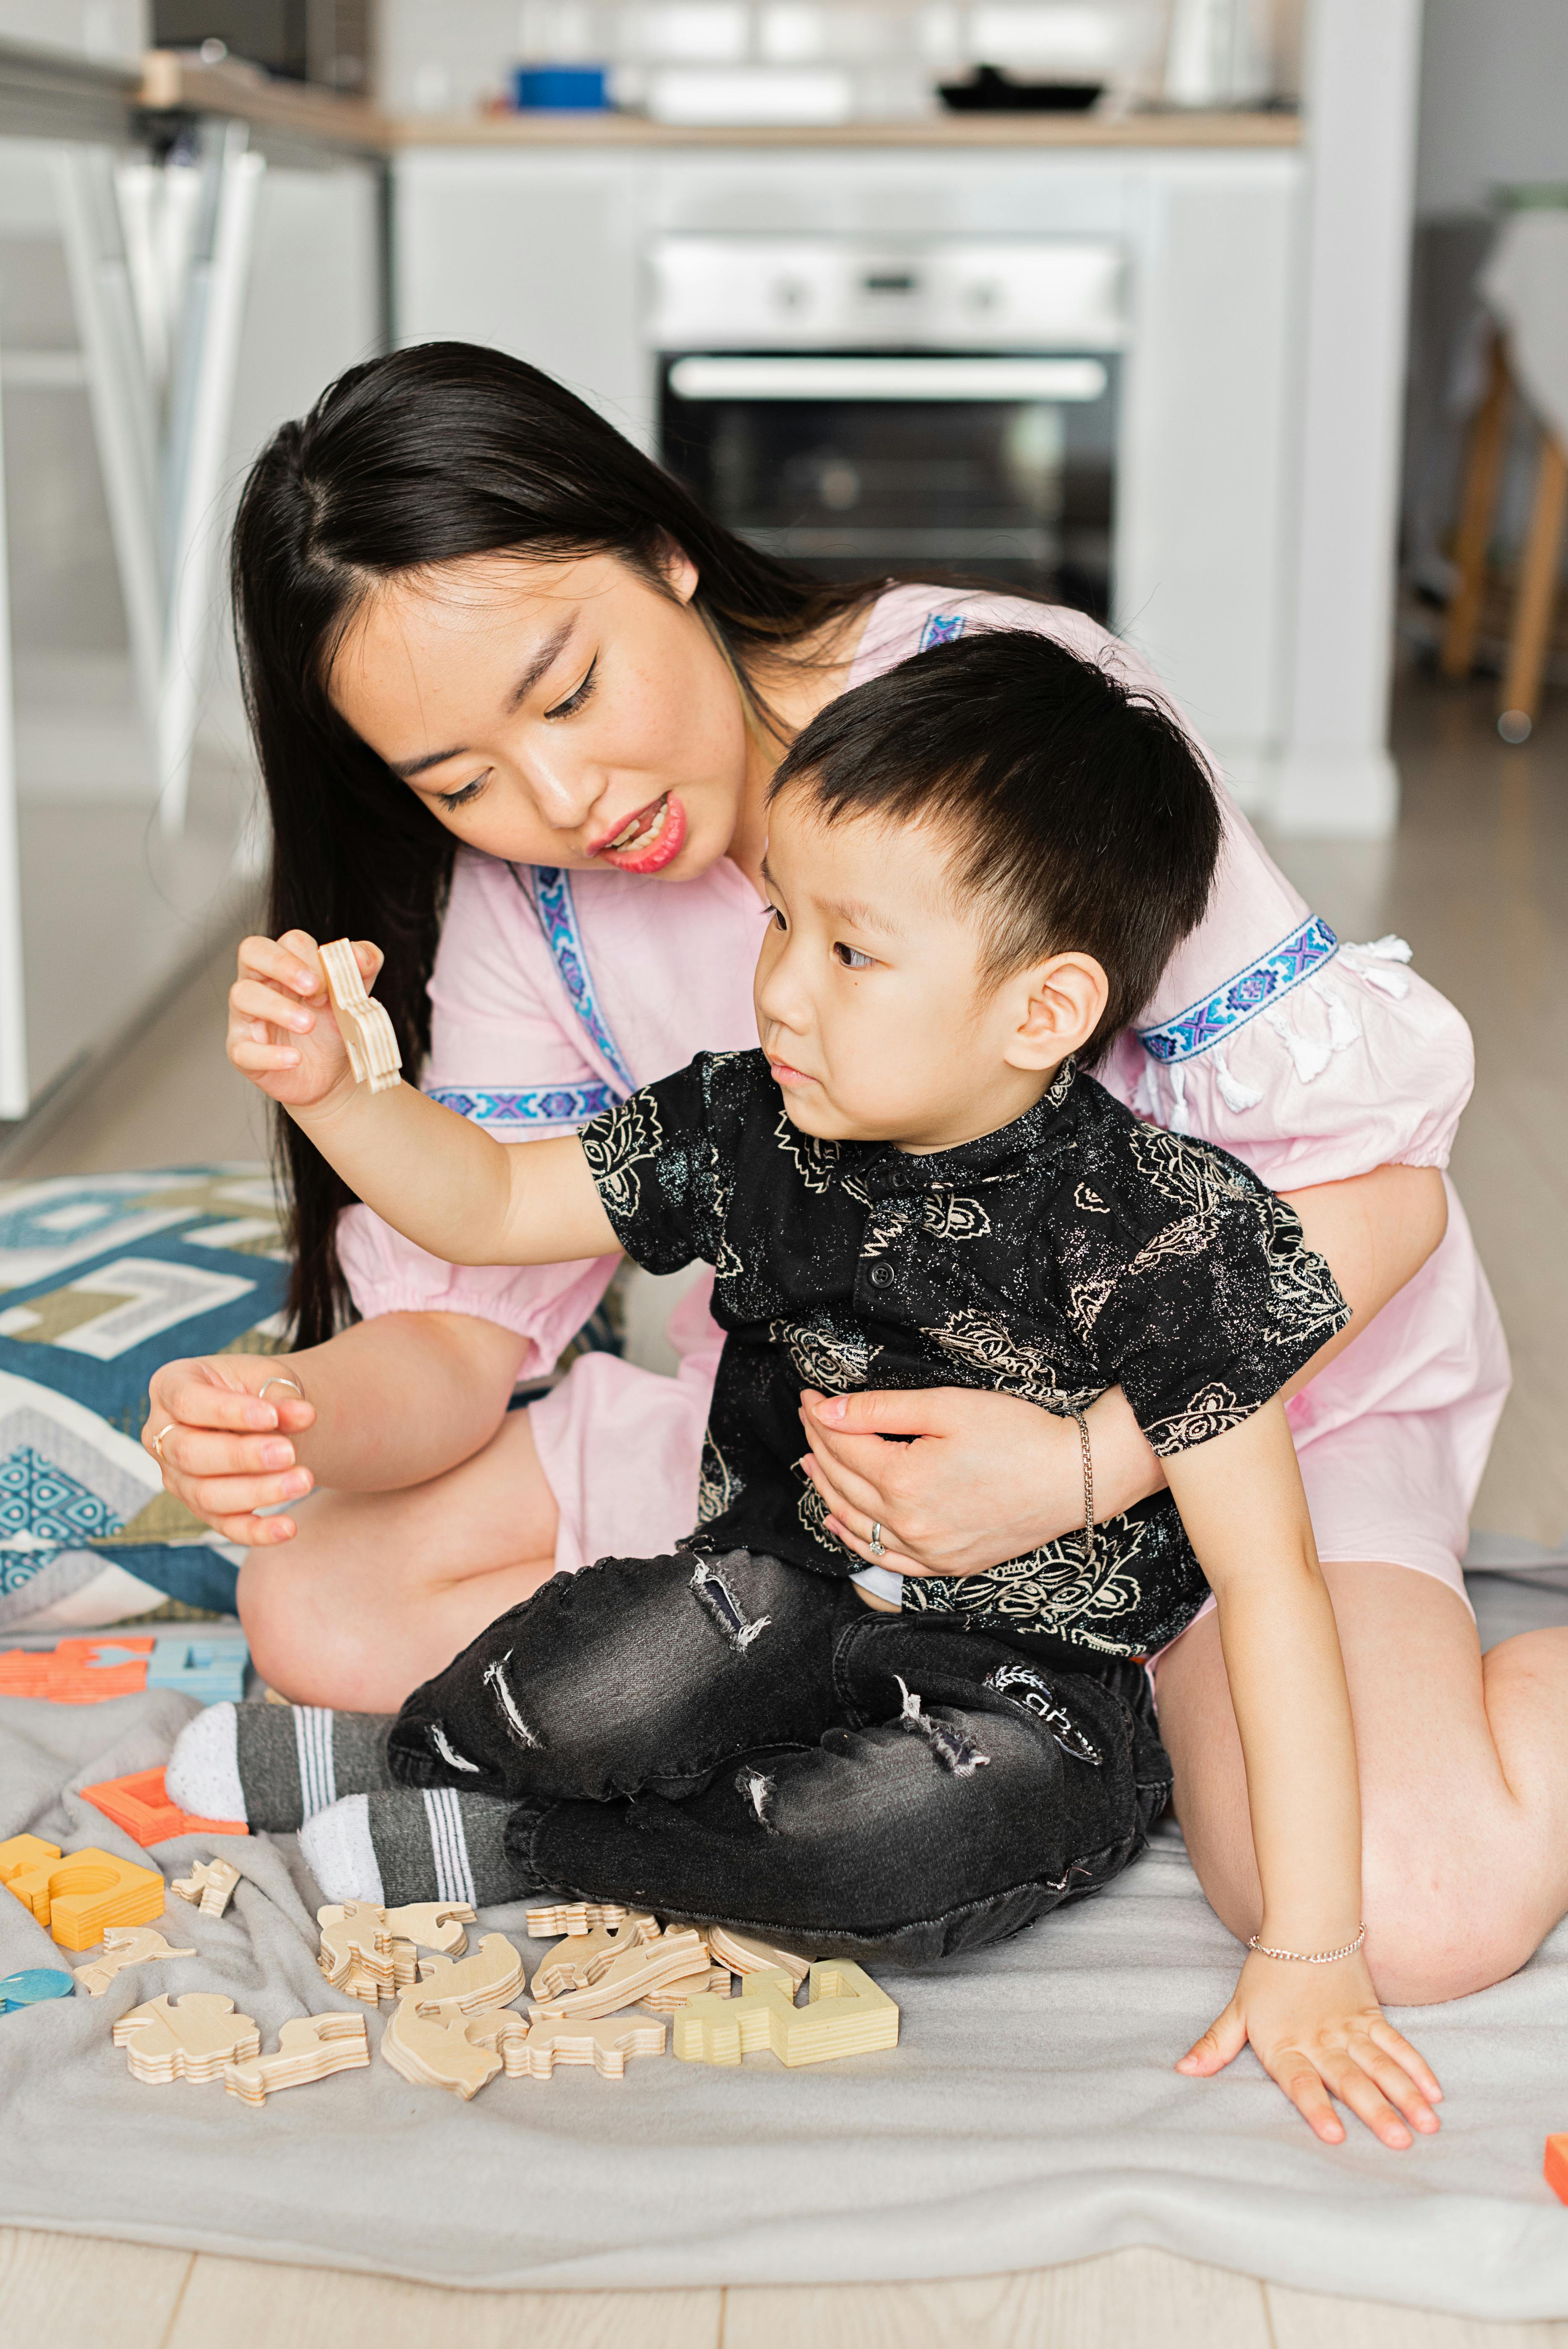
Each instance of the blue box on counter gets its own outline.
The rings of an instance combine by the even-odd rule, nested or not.
[[[608,106],[606,69],[594,66],[523,66],[513,69],[513,101],[519,110],[604,110]]]

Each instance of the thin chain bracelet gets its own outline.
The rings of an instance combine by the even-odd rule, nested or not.
[[[1366,1928],[1363,1923],[1351,1941],[1340,1948],[1319,1953],[1304,1953],[1264,1946],[1255,1935],[1248,1940],[1249,1949],[1267,1958],[1312,1964],[1322,1964],[1339,1961],[1358,1951],[1364,1942]]]
[[[1085,1564],[1087,1568],[1092,1569],[1095,1559],[1095,1522],[1092,1461],[1089,1438],[1085,1417],[1081,1410],[1072,1409],[1071,1415],[1077,1424],[1080,1441],[1083,1479]]]

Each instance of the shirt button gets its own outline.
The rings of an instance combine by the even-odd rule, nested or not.
[[[885,1261],[878,1261],[872,1266],[869,1277],[872,1287],[884,1290],[893,1285],[895,1278],[894,1268]]]

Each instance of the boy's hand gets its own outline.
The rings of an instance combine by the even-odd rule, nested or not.
[[[238,977],[230,992],[227,1050],[231,1062],[272,1099],[286,1107],[304,1109],[319,1106],[339,1089],[353,1089],[352,1071],[327,992],[315,939],[295,929],[276,941],[262,936],[246,937],[239,950]],[[354,950],[367,989],[373,983],[384,961],[380,950],[367,941],[355,941]]]
[[[1211,2076],[1230,2063],[1250,2041],[1268,2073],[1325,2144],[1343,2143],[1346,2132],[1330,2098],[1345,2103],[1390,2149],[1408,2149],[1414,2130],[1430,2135],[1440,2126],[1431,2105],[1441,2100],[1440,2085],[1417,2051],[1384,2018],[1362,1953],[1356,1956],[1324,1966],[1298,1965],[1251,1952],[1243,1968],[1234,1994],[1223,2013],[1178,2063],[1177,2069],[1193,2076]]]

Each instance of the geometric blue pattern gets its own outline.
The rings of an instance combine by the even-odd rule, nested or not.
[[[637,1090],[598,1003],[580,932],[569,873],[565,869],[538,866],[528,868],[528,880],[515,864],[511,868],[521,887],[531,896],[539,916],[546,942],[573,1011],[598,1050],[629,1093]]]
[[[1328,925],[1314,915],[1274,947],[1207,998],[1158,1027],[1135,1031],[1146,1050],[1157,1061],[1168,1064],[1190,1060],[1218,1044],[1310,978],[1338,953],[1338,939]]]
[[[0,1465],[0,1541],[10,1545],[22,1537],[26,1546],[17,1550],[0,1549],[0,1595],[33,1578],[40,1565],[39,1551],[46,1547],[57,1550],[82,1547],[90,1538],[112,1533],[119,1521],[118,1513],[105,1501],[26,1444],[18,1446]]]
[[[922,652],[934,646],[955,641],[965,634],[966,623],[963,615],[947,615],[933,613],[926,618],[917,649]]]
[[[621,1095],[604,1081],[577,1084],[475,1089],[433,1088],[428,1097],[489,1131],[543,1124],[577,1126],[617,1103]]]

